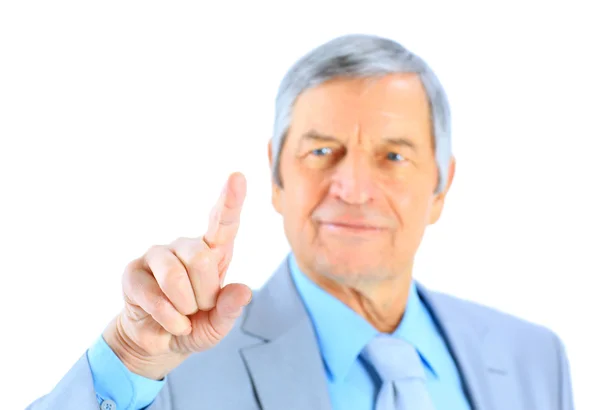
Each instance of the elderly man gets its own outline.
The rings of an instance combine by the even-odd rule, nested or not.
[[[241,174],[233,174],[228,180],[210,218],[206,234],[198,238],[180,238],[168,245],[156,246],[127,266],[123,279],[124,308],[52,392],[33,403],[29,409],[108,410],[241,409],[424,410],[440,409],[563,410],[573,409],[568,362],[561,341],[551,331],[485,307],[427,290],[412,279],[413,261],[427,225],[439,220],[456,166],[451,149],[449,108],[444,90],[427,63],[395,42],[374,36],[352,35],[331,40],[302,57],[283,78],[276,101],[275,130],[268,149],[272,172],[272,204],[281,215],[292,252],[253,299],[251,289],[239,283],[221,287],[231,258],[247,183]]]

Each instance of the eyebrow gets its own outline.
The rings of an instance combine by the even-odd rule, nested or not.
[[[408,147],[409,148],[415,152],[417,152],[417,148],[414,142],[406,138],[402,137],[397,137],[399,138],[384,138],[384,141],[393,145]]]
[[[311,131],[308,131],[302,135],[301,140],[327,141],[332,142],[341,142],[340,140],[332,136],[322,134],[314,130],[309,130]]]
[[[337,138],[329,135],[321,134],[315,130],[311,130],[304,133],[300,138],[300,142],[304,140],[323,141],[341,143],[341,141]],[[416,146],[414,142],[404,137],[387,137],[382,140],[387,143],[398,146],[406,147],[416,152],[418,151]]]

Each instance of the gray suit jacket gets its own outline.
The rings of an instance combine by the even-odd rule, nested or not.
[[[192,356],[168,376],[166,384],[149,410],[209,409],[238,410],[331,410],[324,367],[311,322],[291,278],[285,261],[263,288],[257,293],[232,332],[216,348]],[[564,349],[558,337],[549,330],[479,305],[427,290],[419,285],[418,291],[438,322],[461,372],[465,391],[474,409],[491,410],[573,410],[569,368]],[[85,353],[53,390],[30,405],[29,409],[94,410],[99,408],[87,359]]]

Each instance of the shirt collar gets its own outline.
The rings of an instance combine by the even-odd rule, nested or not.
[[[344,379],[366,344],[378,334],[377,330],[369,323],[347,306],[324,290],[303,274],[297,265],[294,256],[290,255],[289,260],[290,272],[314,326],[320,349],[330,379],[335,381]]]
[[[292,278],[303,301],[313,324],[323,360],[329,377],[333,381],[344,380],[350,369],[364,348],[379,332],[372,325],[346,305],[320,287],[300,271],[294,256],[290,254],[288,262]],[[416,285],[413,280],[409,293],[406,310],[400,325],[393,333],[393,336],[401,338],[412,344],[418,351],[424,363],[434,374],[439,355],[436,349],[436,344],[431,342],[436,338],[440,338],[434,323],[427,309],[419,297]]]
[[[419,295],[417,287],[413,279],[410,287],[409,294],[403,317],[397,329],[393,332],[393,336],[400,338],[406,341],[416,348],[425,366],[427,366],[432,373],[437,376],[436,369],[440,363],[440,351],[438,348],[442,339],[432,318],[427,308],[422,301]]]

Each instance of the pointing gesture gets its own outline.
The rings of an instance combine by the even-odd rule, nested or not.
[[[149,378],[160,379],[192,353],[208,349],[216,345],[231,329],[251,297],[251,290],[246,285],[234,284],[221,287],[233,254],[234,241],[239,227],[241,210],[246,194],[246,181],[242,174],[234,173],[228,179],[211,213],[206,234],[199,238],[180,238],[168,245],[153,246],[140,258],[133,261],[126,267],[123,277],[123,289],[125,308],[105,330],[104,337],[108,344],[131,371]]]
[[[239,227],[241,210],[246,194],[246,182],[244,176],[238,173],[234,173],[229,178],[222,191],[218,201],[213,208],[209,221],[207,232],[204,236],[204,242],[212,249],[224,258],[219,265],[219,271],[220,275],[226,270],[231,260],[233,248],[233,244]]]

